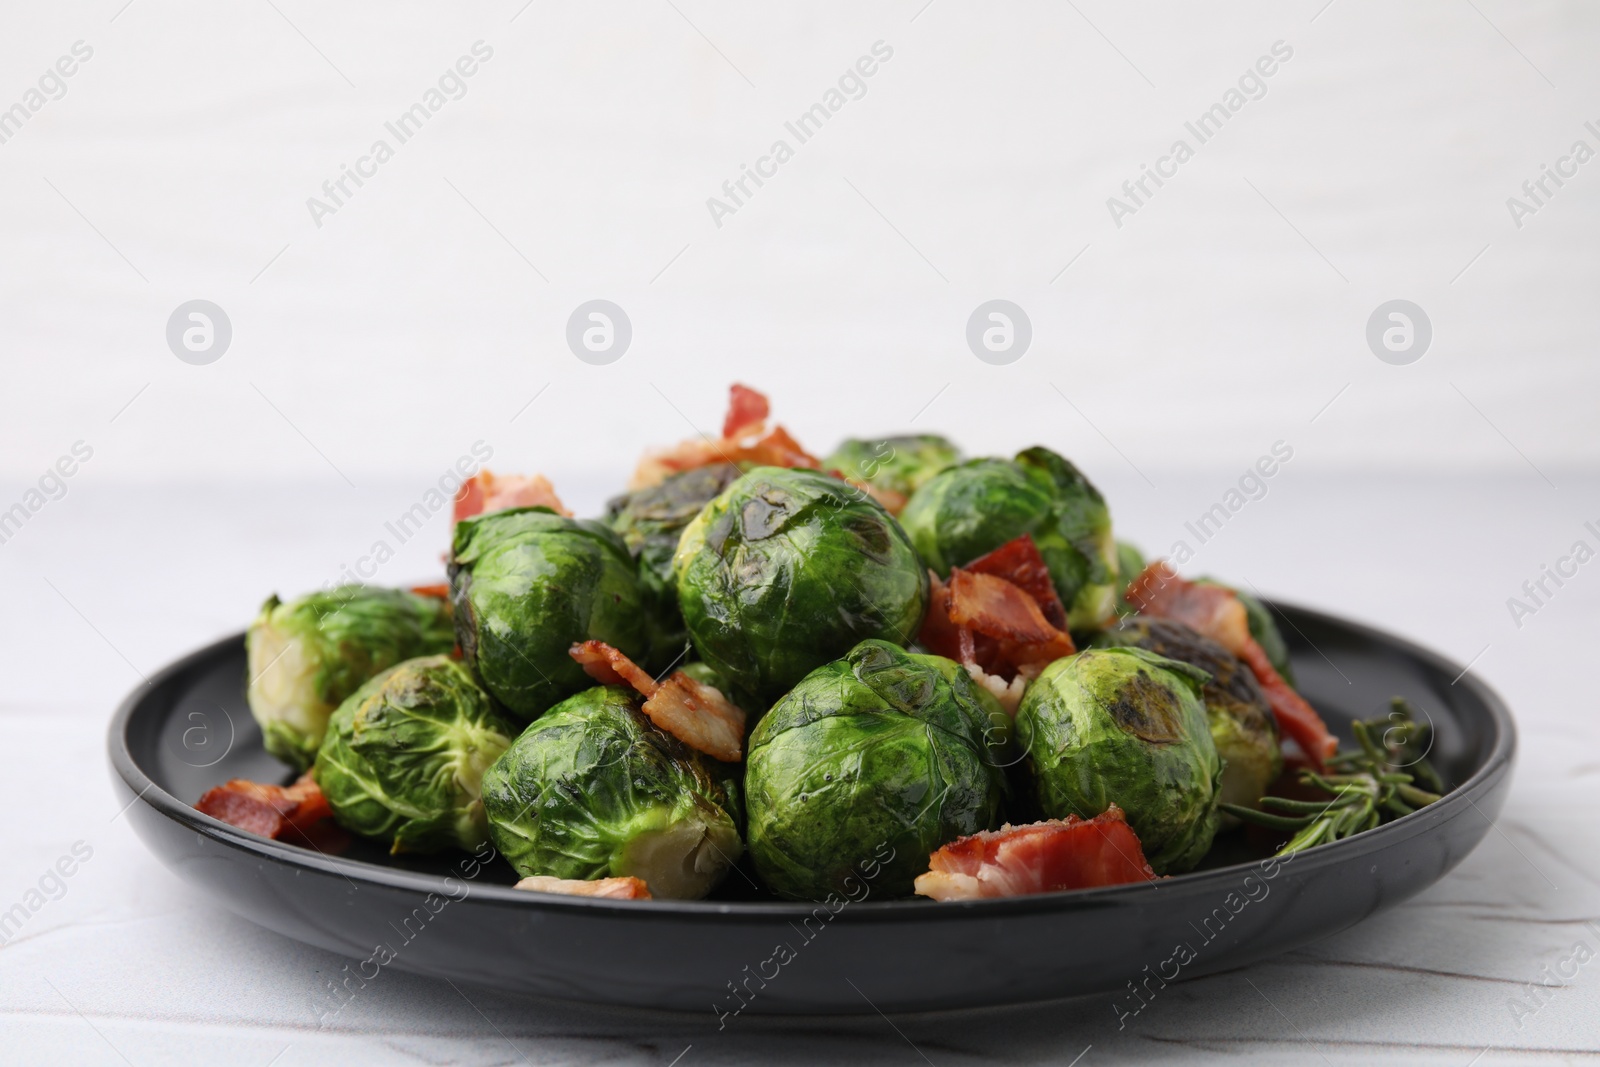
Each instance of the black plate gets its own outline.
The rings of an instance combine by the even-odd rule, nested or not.
[[[116,787],[140,836],[175,872],[204,888],[211,899],[260,925],[351,959],[323,994],[327,1013],[386,966],[483,985],[588,1001],[707,1012],[844,1012],[920,1010],[1028,1001],[1101,991],[1118,1011],[1138,1009],[1136,991],[1257,961],[1339,931],[1422,890],[1458,864],[1486,834],[1505,797],[1515,745],[1513,720],[1495,693],[1451,662],[1393,636],[1305,609],[1282,607],[1301,688],[1337,731],[1347,736],[1349,719],[1382,714],[1391,695],[1407,696],[1437,728],[1431,760],[1454,789],[1441,801],[1378,829],[1277,863],[1250,855],[1238,834],[1220,838],[1208,869],[1147,884],[967,903],[865,900],[813,907],[761,899],[734,873],[723,900],[627,902],[533,895],[510,888],[511,868],[497,859],[478,865],[463,853],[429,861],[400,862],[367,845],[337,858],[254,836],[196,812],[190,805],[209,787],[232,777],[282,782],[286,769],[264,752],[243,696],[245,663],[242,634],[213,644],[166,668],[124,702],[111,725],[109,745]]]

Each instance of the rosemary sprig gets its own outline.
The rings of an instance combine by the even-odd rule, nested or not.
[[[1431,738],[1429,725],[1417,722],[1406,699],[1394,697],[1389,716],[1352,722],[1357,747],[1339,752],[1328,760],[1324,774],[1307,769],[1300,771],[1299,782],[1328,794],[1325,800],[1306,800],[1269,796],[1261,799],[1261,810],[1225,803],[1220,808],[1246,822],[1294,835],[1277,853],[1282,856],[1359,833],[1433,803],[1447,790],[1441,778],[1425,758]]]

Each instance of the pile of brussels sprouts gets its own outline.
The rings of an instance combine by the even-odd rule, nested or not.
[[[1261,689],[1233,653],[1178,622],[1133,614],[1122,593],[1143,559],[1114,538],[1104,498],[1070,461],[1040,446],[1006,458],[965,459],[947,439],[924,436],[849,441],[814,466],[770,467],[735,458],[673,472],[612,501],[601,519],[575,519],[536,505],[461,517],[452,531],[448,594],[347,586],[264,607],[248,633],[249,701],[269,752],[316,780],[341,827],[408,854],[492,844],[519,875],[539,882],[639,878],[656,897],[702,898],[738,866],[742,877],[785,899],[820,900],[861,879],[876,900],[908,896],[931,853],[961,837],[1041,819],[1090,818],[1120,807],[1157,875],[1193,869],[1233,817],[1221,805],[1254,807],[1284,769],[1277,728]],[[931,652],[918,640],[941,584],[960,568],[1026,536],[1036,548],[1077,651],[1021,674],[1020,703],[1007,709],[980,669]],[[677,670],[741,708],[749,724],[740,763],[717,760],[655,724],[635,686],[598,683],[573,650],[596,641],[658,680]],[[1281,638],[1265,610],[1251,612],[1251,630],[1288,670]]]

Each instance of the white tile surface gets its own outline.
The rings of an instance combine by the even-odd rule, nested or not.
[[[0,909],[19,899],[75,840],[94,855],[0,955],[0,1064],[625,1063],[704,1063],[1071,1063],[1201,1061],[1484,1064],[1575,1062],[1600,1055],[1600,962],[1517,1026],[1507,1001],[1600,915],[1600,738],[1591,668],[1600,604],[1600,563],[1590,564],[1518,630],[1505,602],[1600,517],[1600,364],[1595,358],[1600,162],[1589,163],[1519,228],[1505,202],[1600,120],[1600,8],[1487,0],[977,5],[948,0],[795,6],[507,0],[469,5],[82,1],[5,7],[0,43],[0,112],[79,39],[95,56],[0,151],[0,509],[80,439],[95,455],[0,553]],[[715,426],[728,379],[768,388],[783,420],[811,445],[906,425],[953,430],[975,452],[1049,443],[1078,459],[1110,496],[1120,530],[1161,552],[1275,440],[1296,457],[1202,552],[1195,566],[1395,630],[1478,666],[1518,712],[1523,748],[1501,826],[1460,869],[1416,901],[1297,955],[1176,988],[1121,1034],[1100,1002],[885,1020],[741,1022],[721,1035],[700,1020],[551,1004],[391,974],[321,1033],[309,997],[333,959],[249,926],[188,890],[149,856],[115,815],[102,749],[109,711],[142,673],[245,623],[267,591],[315,588],[355,560],[475,440],[492,443],[499,469],[545,469],[580,511],[595,510],[642,447]],[[478,38],[496,57],[345,209],[316,228],[305,201]],[[717,229],[704,201],[879,38],[896,57],[757,197]],[[1295,58],[1122,229],[1110,223],[1105,201],[1280,38]],[[998,295],[1020,302],[1034,319],[1034,349],[1009,368],[978,364],[962,339],[971,308]],[[635,348],[610,368],[579,364],[561,338],[572,307],[602,295],[633,316]],[[1391,368],[1367,352],[1362,327],[1377,303],[1397,296],[1425,306],[1437,336],[1421,363]],[[198,296],[223,304],[236,332],[227,356],[206,368],[178,363],[162,337],[173,307]],[[436,573],[442,520],[376,576],[397,583]]]
[[[1503,603],[1588,513],[1600,515],[1600,477],[1561,471],[1555,491],[1530,472],[1502,478],[1300,475],[1284,482],[1208,547],[1216,573],[1247,576],[1269,593],[1374,621],[1465,660],[1489,643],[1478,669],[1514,706],[1523,741],[1513,791],[1497,829],[1462,866],[1418,899],[1324,942],[1245,970],[1171,987],[1122,1032],[1102,998],[1011,1009],[908,1017],[772,1021],[744,1017],[719,1034],[713,1019],[575,1006],[387,973],[327,1029],[317,1030],[318,975],[345,962],[251,926],[194,892],[151,858],[116,813],[103,758],[104,729],[114,703],[146,672],[193,646],[240,627],[266,590],[314,586],[362,532],[410,490],[402,485],[362,492],[239,485],[227,490],[104,486],[73,496],[0,550],[0,592],[16,608],[0,617],[7,683],[0,707],[0,805],[7,813],[1,897],[8,906],[77,840],[94,854],[0,955],[0,1015],[6,1063],[253,1065],[352,1064],[667,1063],[692,1044],[681,1064],[912,1062],[1066,1063],[1091,1043],[1083,1064],[1167,1061],[1466,1064],[1486,1048],[1479,1064],[1574,1062],[1600,1052],[1600,962],[1592,962],[1519,1027],[1508,1001],[1581,938],[1600,946],[1580,921],[1600,919],[1599,731],[1589,676],[1600,576],[1584,572],[1517,632]],[[1122,533],[1156,546],[1227,479],[1151,471],[1159,492],[1106,480]],[[390,576],[397,581],[427,575],[442,524]]]

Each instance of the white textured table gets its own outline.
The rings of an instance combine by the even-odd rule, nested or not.
[[[1,907],[20,900],[76,841],[93,852],[0,951],[0,1060],[8,1064],[343,1064],[670,1063],[692,1045],[679,1063],[1068,1063],[1092,1044],[1081,1064],[1192,1061],[1478,1064],[1574,1062],[1600,1054],[1600,961],[1533,1001],[1524,987],[1582,943],[1599,950],[1600,888],[1600,754],[1591,669],[1600,575],[1585,568],[1517,631],[1503,601],[1585,532],[1582,521],[1600,514],[1600,478],[1554,470],[1555,490],[1531,473],[1471,480],[1325,475],[1310,466],[1286,474],[1251,514],[1206,547],[1208,569],[1249,579],[1269,593],[1376,622],[1467,660],[1510,700],[1522,739],[1513,792],[1497,828],[1462,866],[1421,897],[1329,940],[1245,970],[1173,986],[1120,1033],[1107,998],[935,1016],[768,1021],[744,1016],[719,1033],[714,1018],[587,1008],[386,972],[325,1029],[317,1029],[317,991],[346,962],[251,926],[190,889],[156,862],[117,815],[105,769],[104,730],[113,703],[160,663],[241,625],[267,590],[311,587],[416,487],[308,489],[99,486],[71,495],[0,551],[5,693],[0,709],[0,806],[7,813]],[[1156,546],[1229,483],[1227,476],[1150,472],[1160,492],[1133,482],[1107,482],[1124,533]],[[436,523],[379,580],[426,575],[445,530]]]

